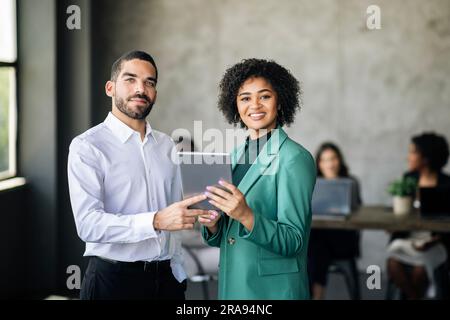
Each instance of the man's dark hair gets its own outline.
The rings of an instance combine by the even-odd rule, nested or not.
[[[439,173],[446,164],[448,160],[449,154],[449,147],[447,141],[445,137],[432,132],[425,132],[420,135],[414,136],[411,141],[416,147],[421,156],[428,161],[429,168]]]
[[[158,78],[158,68],[157,70],[156,64],[152,56],[145,52],[141,51],[130,51],[121,56],[120,58],[113,63],[111,70],[111,81],[115,82],[117,79],[121,71],[123,62],[124,62],[136,59],[146,61],[153,65],[155,69],[156,73],[156,81]]]
[[[319,177],[323,177],[323,173],[321,172],[319,164],[320,160],[321,157],[324,152],[328,150],[332,150],[336,155],[338,159],[339,163],[339,169],[338,176],[341,177],[349,177],[349,172],[348,167],[345,161],[341,151],[337,145],[331,142],[324,142],[319,148],[316,154],[316,158],[317,174]]]
[[[240,119],[238,111],[236,99],[239,89],[246,80],[253,77],[261,77],[269,82],[277,93],[280,110],[278,110],[277,121],[280,126],[286,125],[289,126],[294,120],[295,113],[301,109],[301,89],[298,81],[288,70],[271,60],[253,59],[246,59],[226,70],[225,74],[222,79],[219,86],[219,95],[218,108],[225,116],[228,122],[235,125],[240,123],[242,128],[246,126]]]

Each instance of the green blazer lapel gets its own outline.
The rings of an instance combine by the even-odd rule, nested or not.
[[[276,174],[278,167],[278,154],[281,146],[287,138],[287,136],[283,129],[279,128],[273,130],[270,138],[265,145],[241,182],[238,187],[241,192],[246,195],[251,188],[257,181],[261,176],[265,175],[269,175]]]
[[[249,169],[244,177],[238,186],[239,189],[245,196],[251,188],[258,180],[262,176],[276,174],[278,169],[279,161],[278,156],[281,145],[287,140],[287,135],[282,128],[274,129],[270,138],[264,146],[255,161]],[[235,161],[233,164],[233,171],[236,166],[237,162],[240,158],[245,148],[241,146],[241,147],[235,151],[236,157],[232,157]],[[227,231],[228,232],[234,220],[230,218]]]

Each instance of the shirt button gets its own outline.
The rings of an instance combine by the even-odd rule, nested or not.
[[[230,245],[234,245],[236,241],[233,237],[232,237],[228,239],[228,244]]]

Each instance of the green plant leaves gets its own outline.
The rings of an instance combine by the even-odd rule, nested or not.
[[[389,184],[388,191],[391,195],[396,196],[403,196],[401,197],[410,196],[414,196],[415,193],[417,188],[417,181],[415,178],[409,177],[404,177],[404,178],[396,180]]]

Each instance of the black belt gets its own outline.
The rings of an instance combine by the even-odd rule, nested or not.
[[[163,260],[159,261],[159,260],[149,262],[145,261],[127,262],[112,260],[101,257],[94,257],[99,261],[108,263],[116,266],[120,266],[120,268],[135,269],[140,269],[147,272],[156,272],[160,271],[171,270],[170,260]]]

